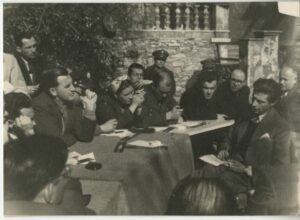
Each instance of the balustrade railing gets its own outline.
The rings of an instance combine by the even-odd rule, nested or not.
[[[210,30],[214,28],[211,21],[215,21],[213,14],[215,11],[216,4],[202,3],[150,3],[145,3],[144,6],[145,29],[166,30]]]

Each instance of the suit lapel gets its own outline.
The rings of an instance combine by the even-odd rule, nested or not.
[[[269,127],[270,127],[272,123],[272,119],[274,118],[274,109],[272,108],[262,120],[258,125],[251,139],[251,143],[256,141],[259,140],[262,135],[266,133],[269,133]]]
[[[28,85],[33,85],[31,78],[30,78],[28,70],[25,64],[20,55],[16,54],[15,56],[16,58],[20,68],[23,76],[25,80],[27,86]]]
[[[243,121],[245,122],[241,122],[238,127],[237,130],[238,128],[237,142],[239,146],[240,142],[244,136],[246,132],[249,122],[247,121]]]
[[[52,108],[51,110],[55,116],[58,120],[57,122],[59,126],[61,133],[63,133],[64,127],[63,113],[56,102],[55,101],[55,100],[49,97],[46,98],[50,98]]]

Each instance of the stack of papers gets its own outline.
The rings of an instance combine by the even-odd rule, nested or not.
[[[95,157],[93,152],[91,152],[87,154],[82,155],[79,153],[75,151],[71,152],[70,152],[68,156],[67,163],[65,164],[69,165],[86,164],[88,164],[90,162],[96,162]]]
[[[212,154],[208,154],[210,155],[205,155],[198,158],[205,162],[210,164],[214,166],[219,166],[225,163],[225,162],[219,159],[214,155]]]
[[[127,142],[127,146],[137,147],[148,148],[153,148],[162,147],[164,146],[162,142],[157,140],[153,141],[136,140],[128,143]]]
[[[133,136],[135,134],[126,129],[118,129],[111,133],[105,133],[100,135],[109,136],[113,136],[122,138],[129,137]]]

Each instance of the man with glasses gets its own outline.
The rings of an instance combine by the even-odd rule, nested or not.
[[[250,89],[246,84],[246,73],[241,69],[234,69],[231,74],[230,80],[225,82],[219,86],[216,92],[217,106],[218,112],[226,115],[230,118],[246,117],[248,115],[250,107],[249,100]]]

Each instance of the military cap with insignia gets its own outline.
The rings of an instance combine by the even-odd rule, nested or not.
[[[169,53],[165,50],[161,49],[163,50],[157,50],[152,53],[152,54],[154,57],[154,59],[162,60],[166,60],[169,55]]]

